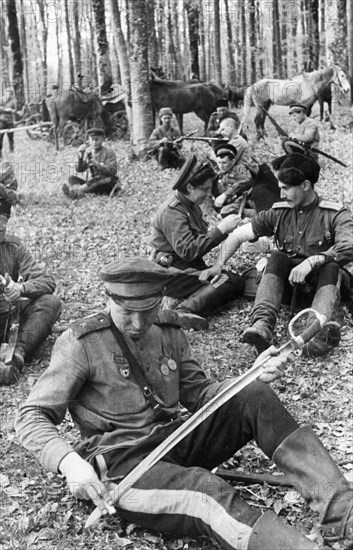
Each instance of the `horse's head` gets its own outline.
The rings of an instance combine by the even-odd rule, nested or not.
[[[342,93],[347,94],[349,93],[351,89],[349,81],[346,74],[343,69],[336,65],[335,64],[334,69],[333,83],[337,85],[341,91]]]

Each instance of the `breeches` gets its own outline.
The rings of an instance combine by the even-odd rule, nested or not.
[[[253,439],[270,458],[282,441],[291,433],[297,429],[298,425],[281,403],[270,387],[260,382],[254,382],[230,400],[208,418],[172,450],[168,455],[149,470],[120,500],[118,506],[119,515],[128,520],[155,530],[194,537],[205,535],[215,540],[223,547],[231,549],[246,549],[252,527],[259,516],[258,512],[237,496],[236,489],[209,471],[229,458],[246,443]],[[166,438],[167,433],[163,432],[145,445],[128,449],[111,451],[104,455],[109,477],[118,480],[135,466],[157,445]]]

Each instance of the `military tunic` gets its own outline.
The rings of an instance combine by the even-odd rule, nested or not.
[[[206,222],[203,217],[200,207],[192,202],[182,193],[177,190],[173,196],[168,198],[159,208],[152,222],[152,233],[150,242],[156,251],[170,254],[172,258],[172,265],[180,269],[185,269],[192,266],[196,269],[205,269],[206,265],[202,258],[206,254],[224,240],[226,236],[217,227],[209,230]]]
[[[104,311],[96,315],[74,324],[56,343],[49,368],[37,382],[25,404],[21,407],[16,423],[17,435],[24,446],[35,454],[47,469],[57,473],[61,460],[73,449],[63,436],[58,433],[56,426],[63,421],[67,408],[80,431],[83,441],[75,449],[94,464],[103,481],[119,480],[180,425],[180,420],[157,420],[110,330],[108,316]],[[133,485],[133,496],[121,498],[117,504],[119,516],[140,525],[177,535],[208,536],[230,550],[246,550],[254,524],[259,516],[258,511],[239,499],[236,490],[220,478],[209,472],[254,437],[269,457],[287,435],[299,427],[269,387],[259,382],[254,382],[209,417]],[[152,390],[168,413],[178,414],[178,401],[191,411],[197,410],[227,385],[228,381],[212,382],[191,355],[186,337],[167,311],[140,339],[133,342],[125,336],[132,352],[140,362]]]
[[[342,266],[353,260],[353,218],[348,209],[333,201],[329,201],[317,196],[310,206],[290,208],[287,202],[275,203],[270,210],[258,213],[252,221],[253,230],[257,237],[274,235],[278,249],[284,252],[291,257],[304,259],[315,254],[324,254],[327,262],[334,261]]]

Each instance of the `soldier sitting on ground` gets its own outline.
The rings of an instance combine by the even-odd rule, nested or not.
[[[243,193],[249,194],[252,188],[253,179],[252,174],[248,168],[242,161],[241,155],[233,145],[226,143],[216,147],[215,152],[217,162],[219,170],[213,181],[212,193],[215,198],[214,203],[215,209],[219,211],[222,217],[232,213],[237,214],[242,203],[242,197]],[[243,212],[246,217],[250,217],[254,215],[255,211],[249,198],[243,197],[247,199],[244,205]]]
[[[290,105],[290,109],[289,114],[293,119],[295,123],[295,128],[289,133],[288,137],[282,138],[283,146],[287,154],[298,153],[307,154],[316,160],[318,160],[318,154],[309,150],[311,146],[317,148],[319,145],[320,137],[318,125],[314,120],[306,115],[307,109],[305,105],[298,103],[294,104]]]
[[[181,152],[182,146],[181,137],[181,133],[178,127],[173,122],[173,111],[168,106],[160,109],[159,114],[160,126],[153,131],[150,137],[151,153],[155,155],[162,171],[169,168],[180,168],[183,164],[185,160]]]
[[[222,382],[212,381],[194,357],[176,314],[170,311],[158,311],[167,285],[175,277],[169,271],[145,259],[133,258],[114,262],[103,267],[100,275],[105,284],[108,308],[73,324],[59,339],[55,345],[49,367],[36,384],[18,414],[16,428],[18,439],[51,472],[64,474],[70,490],[77,498],[92,500],[102,515],[113,512],[112,490],[116,499],[116,511],[125,521],[179,537],[208,537],[227,550],[320,550],[321,546],[268,510],[263,513],[239,497],[239,491],[211,471],[253,439],[259,447],[286,475],[313,510],[320,513],[320,521],[325,539],[335,544],[345,538],[350,545],[353,541],[352,488],[310,426],[300,427],[268,384],[283,375],[286,359],[275,355],[275,347],[265,352],[268,361],[260,378],[243,389],[211,414],[205,412],[204,421],[133,483],[128,495],[121,495],[116,485],[183,423],[179,403],[191,412],[196,412],[229,385],[229,378]],[[74,446],[56,428],[64,419],[68,409],[80,433],[81,441]]]
[[[0,241],[4,238],[6,231],[7,224],[11,214],[11,210],[12,206],[18,203],[17,193],[16,193],[18,185],[17,180],[14,173],[14,169],[12,164],[8,162],[2,162],[0,165]]]
[[[78,161],[75,167],[77,172],[86,172],[86,180],[71,174],[69,178],[69,185],[64,184],[62,188],[63,192],[69,197],[73,199],[82,198],[86,193],[105,194],[110,194],[114,188],[118,190],[117,163],[117,158],[115,152],[111,149],[103,145],[105,135],[103,130],[99,128],[93,128],[87,131],[88,144],[81,145],[78,150]]]
[[[254,217],[251,222],[235,229],[223,243],[215,265],[201,274],[200,278],[205,281],[215,281],[223,269],[224,265],[244,241],[252,241],[262,236],[274,236],[277,247],[271,254],[257,291],[255,302],[251,316],[251,326],[243,333],[243,341],[254,345],[259,352],[270,346],[279,308],[282,301],[286,303],[290,302],[293,288],[297,286],[298,296],[302,301],[305,308],[311,306],[329,320],[319,334],[308,343],[304,349],[305,355],[322,356],[340,343],[339,311],[341,273],[339,268],[353,260],[353,219],[351,213],[340,204],[319,197],[314,188],[319,176],[320,167],[314,159],[300,154],[292,154],[283,161],[278,174],[279,185],[283,202],[275,203],[270,210],[261,212]]]
[[[17,339],[8,342],[8,347],[5,351],[5,357],[1,356],[0,365],[0,384],[9,385],[17,381],[26,361],[30,359],[33,354],[50,333],[53,325],[61,310],[61,302],[58,297],[53,295],[56,286],[53,277],[42,270],[20,240],[15,235],[5,235],[0,242],[0,271],[2,286],[2,292],[0,296],[0,334],[1,342],[7,342],[16,310],[19,314],[19,325]]]

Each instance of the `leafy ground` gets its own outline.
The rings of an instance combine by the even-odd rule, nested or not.
[[[16,153],[10,157],[5,144],[5,156],[15,163],[24,207],[17,207],[10,222],[10,229],[24,240],[38,261],[46,265],[56,278],[58,294],[64,303],[62,315],[51,336],[27,368],[24,375],[15,387],[1,388],[0,399],[1,422],[0,435],[0,549],[13,549],[114,549],[132,544],[137,549],[215,548],[208,542],[175,539],[139,529],[115,519],[106,520],[86,532],[82,527],[93,506],[74,500],[69,494],[61,477],[44,471],[33,458],[21,448],[14,434],[13,423],[17,409],[49,362],[51,348],[56,338],[71,322],[100,308],[104,302],[102,287],[97,276],[99,266],[119,256],[144,253],[150,220],[157,206],[169,191],[175,174],[172,170],[160,173],[154,161],[130,161],[128,141],[115,143],[123,189],[120,194],[112,199],[92,196],[73,203],[62,194],[61,186],[72,172],[76,153],[71,148],[56,153],[50,143],[30,141],[28,136],[16,134]],[[299,359],[289,368],[286,378],[276,383],[276,389],[281,398],[299,421],[313,426],[348,477],[353,473],[352,386],[352,347],[353,325],[351,317],[345,312],[341,346],[324,359],[310,360]],[[240,335],[247,325],[252,303],[244,299],[213,317],[209,331],[189,334],[195,354],[210,375],[218,379],[236,375],[249,368],[256,356],[249,346],[239,343]],[[348,108],[341,107],[336,131],[332,131],[327,123],[321,123],[321,148],[349,163],[348,169],[324,160],[319,192],[329,198],[343,200],[351,207],[353,199],[351,174],[352,134],[349,125],[352,118]],[[302,529],[309,529],[313,538],[317,536],[316,519],[307,509],[296,492],[256,486],[238,488],[240,495],[262,510],[274,506],[277,513]],[[234,458],[233,463],[246,470],[272,470],[273,466],[255,446],[250,445]],[[259,144],[252,141],[253,127],[251,123],[248,131],[254,154],[260,161],[268,161],[281,152],[278,138],[271,127],[267,139]],[[245,249],[231,261],[240,270],[257,261],[258,256]],[[277,338],[280,343],[286,338],[289,311],[284,308],[277,326]],[[60,429],[73,442],[77,436],[69,416]],[[185,133],[203,125],[193,114],[185,118]],[[287,110],[276,108],[272,112],[284,126],[288,126]],[[197,152],[203,156],[209,149],[205,146],[198,146]]]

